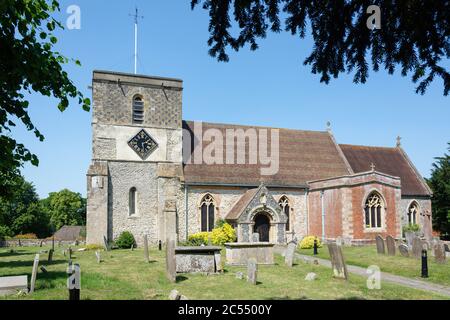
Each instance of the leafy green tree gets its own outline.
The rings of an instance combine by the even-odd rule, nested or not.
[[[370,65],[375,72],[384,67],[391,75],[400,66],[402,77],[412,73],[412,81],[417,84],[416,93],[424,94],[430,83],[437,78],[442,78],[444,86],[444,95],[448,95],[450,88],[450,74],[446,68],[445,59],[450,57],[450,30],[449,25],[450,9],[449,2],[444,0],[431,1],[427,0],[406,1],[400,0],[269,0],[191,0],[192,9],[199,6],[208,11],[210,18],[209,27],[210,37],[207,42],[210,47],[209,54],[221,61],[229,61],[227,49],[231,48],[237,51],[248,44],[251,50],[256,50],[258,46],[257,40],[266,37],[268,30],[278,33],[284,30],[303,39],[309,31],[314,42],[311,54],[304,61],[304,65],[310,65],[314,74],[321,74],[321,82],[329,83],[331,77],[337,78],[341,73],[355,71],[353,79],[354,83],[365,83],[369,74]],[[381,29],[371,30],[367,26],[367,21],[371,15],[367,10],[372,5],[378,5],[381,10]],[[284,26],[280,20],[284,18]]]
[[[50,193],[48,198],[41,201],[41,203],[47,213],[50,217],[51,224],[56,231],[65,225],[86,225],[86,199],[81,196],[81,194],[73,192],[67,189],[60,190],[62,191]]]
[[[26,162],[30,162],[34,165],[38,166],[38,158],[27,149],[22,143],[18,143],[12,136],[11,128],[16,126],[16,119],[22,122],[28,130],[33,132],[39,140],[44,141],[44,135],[36,128],[31,119],[28,112],[29,103],[24,94],[35,92],[47,96],[56,98],[59,102],[58,107],[60,111],[64,111],[69,105],[69,99],[75,99],[87,112],[90,107],[90,102],[73,84],[63,66],[70,61],[54,49],[57,39],[54,35],[54,31],[58,28],[63,29],[63,25],[50,16],[56,11],[60,10],[58,1],[36,0],[1,0],[0,5],[0,127],[0,195],[7,196],[12,196],[10,186],[4,183],[13,176],[19,174],[18,169]],[[76,65],[80,65],[80,61],[75,61]]]
[[[450,155],[445,153],[443,157],[437,157],[432,170],[431,178],[427,181],[433,192],[432,202],[433,218],[433,226],[434,230],[439,231],[444,239],[450,239]],[[450,143],[448,143],[448,151],[450,151]]]
[[[4,235],[12,236],[14,234],[34,233],[39,237],[47,237],[50,233],[50,222],[49,218],[39,203],[39,199],[34,187],[31,183],[26,181],[22,176],[17,176],[7,183],[13,186],[12,192],[7,198],[3,197],[0,197],[0,227],[3,231]]]

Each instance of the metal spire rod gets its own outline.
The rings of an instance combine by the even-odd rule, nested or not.
[[[138,12],[138,8],[136,6],[135,10],[135,14],[128,15],[134,17],[135,25],[135,32],[134,54],[134,74],[137,74],[137,69],[138,45],[138,18],[144,18],[144,16],[139,16]]]

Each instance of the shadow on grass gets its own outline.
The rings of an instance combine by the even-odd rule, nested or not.
[[[16,260],[18,261],[14,261],[0,262],[0,268],[7,268],[26,267],[32,267],[34,262],[35,261],[27,260]],[[67,263],[67,261],[63,260],[54,260],[50,263],[47,263],[47,260],[41,260],[39,264],[42,265],[51,265],[63,263]]]
[[[266,299],[269,300],[276,300],[274,301],[281,300],[311,300],[311,299],[305,296],[302,296],[298,298],[292,298],[288,296],[283,296],[285,297],[273,297]]]
[[[188,280],[189,278],[185,276],[179,275],[177,276],[176,277],[176,283]]]
[[[10,252],[10,250],[4,252],[0,252],[0,258],[5,257],[21,256],[26,255],[32,255],[36,253],[34,253],[23,250],[14,250],[14,252]]]

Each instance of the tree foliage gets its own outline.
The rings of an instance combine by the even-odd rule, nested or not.
[[[65,189],[58,192],[54,192],[50,193],[48,198],[42,200],[41,202],[47,213],[50,217],[51,224],[56,231],[65,225],[86,225],[86,199],[81,196],[81,194]]]
[[[12,136],[11,128],[16,126],[16,121],[21,121],[28,130],[33,132],[38,139],[44,141],[44,136],[32,122],[28,112],[29,103],[24,94],[35,92],[59,100],[58,107],[60,111],[64,111],[69,105],[69,99],[76,99],[85,110],[89,110],[90,102],[74,85],[62,66],[70,61],[54,49],[54,45],[58,42],[53,32],[58,28],[63,30],[63,25],[50,15],[60,9],[58,1],[34,0],[2,0],[0,4],[0,179],[0,195],[11,196],[9,185],[5,185],[3,177],[10,178],[18,173],[18,168],[25,162],[30,162],[34,165],[38,166],[38,158],[27,149],[22,143],[18,143]],[[79,61],[74,62],[80,66]]]
[[[433,192],[432,202],[433,218],[433,229],[440,232],[443,238],[450,239],[450,154],[444,154],[444,156],[436,158],[436,162],[433,164],[433,168],[431,178],[427,181]],[[450,151],[450,143],[448,143],[448,151]]]
[[[257,40],[266,37],[268,31],[277,32],[286,31],[303,39],[310,31],[314,44],[312,52],[303,63],[311,66],[312,73],[321,75],[320,82],[329,83],[331,77],[336,78],[343,72],[354,72],[353,81],[357,83],[365,83],[369,75],[370,64],[374,72],[384,67],[390,75],[399,67],[403,77],[411,73],[413,82],[417,84],[416,93],[424,94],[430,83],[436,78],[442,78],[444,85],[444,95],[448,95],[450,88],[450,75],[441,60],[450,57],[450,2],[445,0],[418,0],[414,1],[394,0],[220,0],[191,0],[192,9],[200,5],[209,12],[210,19],[209,26],[210,37],[207,43],[210,47],[209,54],[221,61],[229,61],[228,48],[238,50],[248,44],[251,50],[256,50],[258,46]],[[367,8],[371,5],[378,5],[381,9],[381,29],[369,30],[367,26]],[[232,35],[232,30],[237,30],[236,35]]]

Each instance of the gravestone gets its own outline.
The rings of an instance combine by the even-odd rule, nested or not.
[[[50,249],[48,253],[48,263],[51,263],[52,261],[54,250],[52,249]]]
[[[446,260],[446,256],[445,249],[444,245],[440,242],[436,242],[438,243],[435,243],[433,249],[435,258],[435,262],[439,264],[445,264]]]
[[[48,272],[46,268],[43,266],[41,266],[40,269],[43,273],[47,273]]]
[[[431,251],[433,247],[432,245],[429,241],[425,240],[422,240],[422,247],[423,249],[429,251],[430,249]]]
[[[375,239],[376,241],[377,253],[380,254],[385,254],[385,247],[383,238],[379,235],[377,235]]]
[[[70,247],[69,246],[68,253],[69,260],[72,260],[72,255],[73,251],[72,253],[72,248]]]
[[[238,279],[242,280],[244,277],[244,276],[243,272],[237,272],[235,275],[236,279]]]
[[[101,261],[101,256],[100,251],[96,251],[95,253],[97,261],[97,263],[100,263]]]
[[[249,258],[247,265],[247,278],[248,282],[254,285],[258,284],[257,283],[257,264],[256,259],[252,259],[254,258],[250,259]]]
[[[105,235],[104,237],[103,235],[104,247],[106,251],[109,251],[109,247],[108,242]]]
[[[42,247],[43,245],[43,240],[41,240],[39,244],[39,247]]]
[[[409,253],[409,249],[407,245],[405,244],[400,244],[398,247],[400,254],[405,257],[409,257],[410,256]]]
[[[335,243],[329,243],[328,246],[329,253],[330,255],[333,272],[333,274],[335,278],[339,278],[347,280],[348,278],[348,274],[347,269],[344,258],[343,256],[341,247],[336,245]]]
[[[34,260],[32,272],[30,287],[30,289],[29,293],[33,293],[34,292],[36,280],[38,268],[39,262],[39,254],[36,254]]]
[[[412,247],[412,253],[413,257],[419,259],[421,258],[422,250],[422,242],[418,236],[414,237]]]
[[[313,272],[311,272],[307,274],[305,278],[306,281],[312,281],[316,280],[317,276],[317,274]]]
[[[171,282],[175,283],[176,281],[176,268],[175,247],[175,240],[170,240],[168,239],[166,243],[166,273],[169,280]]]
[[[342,246],[343,242],[343,238],[339,236],[335,239],[337,240],[335,241],[338,246]]]
[[[149,254],[148,243],[148,239],[147,235],[144,235],[144,256],[145,262],[149,263]]]
[[[70,261],[67,270],[68,277],[67,282],[67,287],[69,291],[69,300],[80,300],[80,296],[81,282],[80,275],[81,273],[79,264],[72,264]]]
[[[27,280],[28,280],[26,275],[22,275],[24,276],[14,276],[0,277],[0,296],[14,294],[21,291],[26,292],[28,292],[28,285]]]
[[[52,249],[54,252],[55,246],[55,240],[53,235],[52,240]]]
[[[253,233],[252,236],[252,242],[260,242],[260,234],[258,233]]]
[[[222,272],[223,270],[221,259],[221,255],[220,251],[214,254],[215,264],[216,272]]]
[[[296,244],[292,242],[290,242],[287,246],[287,248],[285,254],[285,263],[288,267],[292,267],[293,266],[295,254]]]
[[[388,253],[388,255],[395,256],[396,252],[395,240],[392,236],[388,235],[386,238],[386,245]]]
[[[169,300],[180,300],[181,296],[179,292],[175,289],[171,291],[169,295]]]

